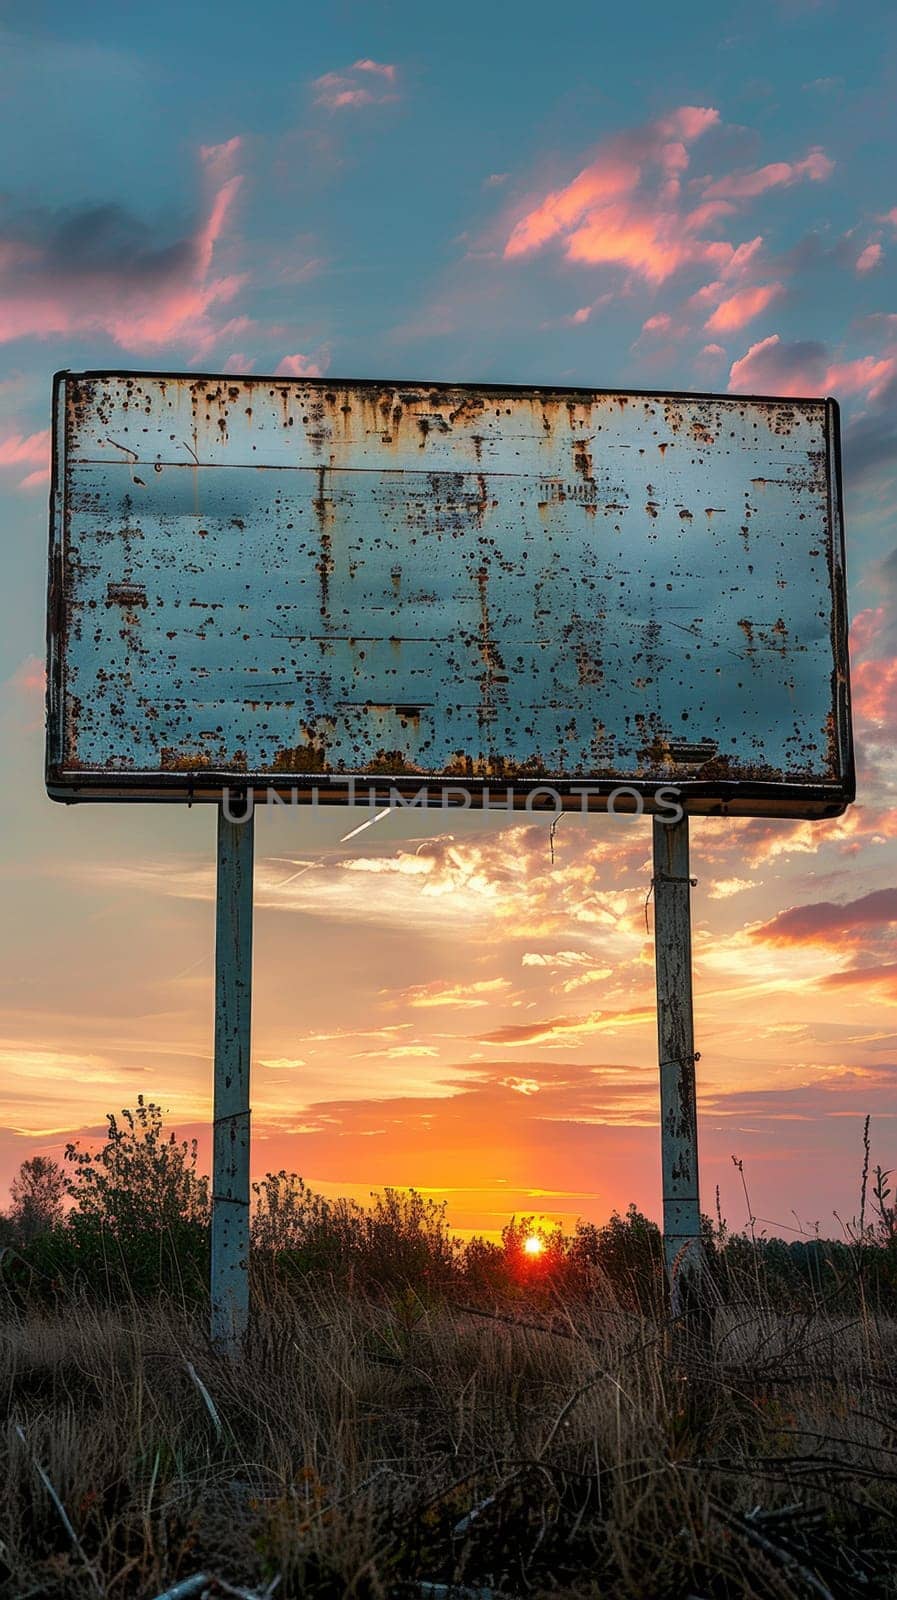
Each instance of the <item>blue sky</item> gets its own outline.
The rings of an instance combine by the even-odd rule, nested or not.
[[[133,367],[837,395],[842,407],[861,802],[843,822],[807,834],[806,825],[695,830],[707,859],[697,947],[709,1026],[707,1168],[726,1185],[731,1139],[755,1154],[760,1192],[785,1211],[798,1173],[817,1210],[848,1205],[854,1176],[838,1176],[866,1109],[890,1138],[897,987],[889,958],[897,898],[866,901],[896,881],[893,779],[897,294],[897,182],[894,177],[895,32],[892,6],[776,0],[758,5],[596,6],[568,14],[541,6],[373,4],[217,6],[14,5],[3,8],[0,251],[0,474],[5,550],[0,672],[7,771],[2,1057],[8,1065],[5,1164],[59,1142],[143,1088],[198,1128],[207,1114],[210,816],[148,808],[62,811],[42,796],[41,678],[50,374],[58,367]],[[258,1122],[276,1158],[333,1187],[410,1180],[448,1190],[448,1171],[477,1168],[475,1198],[458,1206],[463,1224],[517,1206],[571,1163],[577,1183],[547,1211],[599,1214],[631,1197],[655,1203],[650,967],[637,920],[644,897],[644,841],[571,831],[564,881],[542,883],[542,841],[495,819],[465,822],[460,840],[440,841],[434,819],[425,858],[443,897],[474,895],[490,945],[471,954],[461,913],[413,938],[409,824],[341,846],[344,818],[273,825],[260,849]],[[499,1119],[527,1111],[518,1136],[492,1164],[456,1131],[485,1103]],[[315,899],[279,890],[281,859],[311,856],[328,887]],[[523,1010],[544,1022],[524,1063],[489,1065]],[[746,1045],[732,985],[748,976],[772,1031]],[[422,1117],[443,1141],[419,1171],[412,1158]],[[592,1185],[585,1129],[614,1180]],[[494,1041],[455,1025],[486,1010]],[[307,1016],[293,1002],[297,969],[310,979]],[[542,911],[519,931],[524,885]],[[375,870],[385,891],[377,908],[363,891]],[[576,892],[591,896],[592,920],[576,915]]]

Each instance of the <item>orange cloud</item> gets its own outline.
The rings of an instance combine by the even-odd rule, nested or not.
[[[726,899],[755,887],[757,881],[734,876],[729,878],[722,878],[710,883],[708,890],[709,897],[713,899]]]
[[[472,1036],[480,1042],[506,1046],[559,1042],[573,1042],[582,1037],[627,1026],[638,1026],[655,1022],[655,1011],[641,1006],[614,1011],[595,1011],[582,1015],[556,1017],[522,1024],[508,1024],[484,1034]]]
[[[834,168],[822,149],[813,149],[802,161],[772,163],[753,171],[730,174],[714,181],[698,179],[688,187],[702,191],[698,205],[683,206],[683,177],[689,166],[691,144],[719,122],[719,112],[713,107],[680,107],[667,117],[607,140],[592,159],[567,185],[547,192],[514,220],[504,244],[505,259],[516,259],[556,243],[572,263],[617,266],[652,284],[660,284],[687,265],[711,264],[720,278],[742,275],[763,241],[758,238],[741,245],[711,235],[743,203],[770,189],[789,186],[803,180],[822,181]],[[706,325],[711,330],[730,331],[743,326],[783,292],[781,283],[760,285],[723,298]],[[716,282],[701,292],[705,303],[721,297],[722,283]]]
[[[830,943],[834,939],[845,942],[860,929],[873,930],[897,923],[897,886],[873,891],[853,901],[843,903],[821,902],[790,908],[769,921],[748,930],[752,939],[778,945],[813,943]]]
[[[720,333],[738,330],[763,311],[784,293],[784,285],[780,282],[746,288],[722,300],[704,325],[707,331]]]
[[[622,266],[649,281],[660,283],[688,261],[707,260],[722,265],[732,255],[732,246],[695,237],[692,225],[679,207],[680,176],[689,163],[688,145],[720,120],[715,108],[681,107],[662,120],[609,141],[591,163],[562,188],[550,192],[518,218],[505,243],[504,254],[507,260],[527,255],[557,239],[571,261]]]
[[[867,964],[848,968],[842,971],[826,975],[820,982],[826,987],[840,987],[867,986],[871,988],[884,988],[891,995],[897,997],[897,961],[877,964]]]
[[[547,969],[560,982],[552,982],[549,986],[553,992],[569,994],[598,982],[602,982],[614,976],[613,969],[605,965],[596,965],[596,959],[593,953],[586,951],[559,950],[547,953],[525,951],[520,961],[523,967]]]
[[[434,1047],[421,1044],[410,1043],[388,1046],[380,1049],[364,1051],[357,1053],[365,1058],[384,1058],[394,1060],[426,1058],[432,1058],[437,1056],[438,1052]]]
[[[816,855],[823,840],[830,846],[837,846],[844,854],[855,855],[865,844],[882,842],[897,837],[897,810],[854,804],[846,813],[823,824],[817,821],[806,821],[790,824],[778,821],[748,820],[740,826],[739,835],[746,864],[752,869],[791,855],[804,854]]]
[[[485,1007],[497,999],[511,987],[506,979],[497,978],[465,984],[444,984],[437,980],[429,984],[414,986],[410,989],[396,992],[394,996],[413,1008],[426,1009],[445,1007],[465,1009]]]
[[[355,841],[304,860],[289,859],[290,870],[285,873],[282,858],[258,859],[256,871],[256,905],[344,922],[415,929],[416,937],[490,927],[522,940],[569,935],[600,938],[602,958],[617,960],[641,948],[645,928],[633,929],[633,918],[644,897],[651,843],[640,823],[621,823],[600,833],[571,826],[565,835],[558,829],[555,861],[549,873],[548,824],[512,824],[494,833],[476,832],[461,840],[449,835],[436,835],[411,848],[380,842],[370,831],[361,836],[371,853],[361,854]],[[124,861],[92,866],[91,881],[99,874],[110,887],[204,901],[214,896],[214,876],[206,861],[183,862],[177,870],[161,859],[136,864]],[[622,880],[624,889],[610,886]]]
[[[608,157],[581,171],[566,188],[549,194],[544,200],[517,223],[506,244],[505,256],[513,257],[532,252],[565,231],[572,229],[593,209],[635,189],[640,178],[640,169],[635,163]]]

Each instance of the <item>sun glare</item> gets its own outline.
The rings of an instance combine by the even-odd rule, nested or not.
[[[524,1241],[524,1250],[527,1255],[535,1256],[541,1253],[544,1247],[541,1239],[535,1235],[531,1235]]]

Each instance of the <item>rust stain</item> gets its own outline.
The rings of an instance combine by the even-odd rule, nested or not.
[[[327,492],[327,480],[328,468],[321,466],[318,470],[318,491],[313,503],[319,526],[319,558],[316,565],[320,580],[320,612],[323,618],[329,614],[329,591],[330,581],[334,568],[332,541],[332,529],[335,517],[332,497]]]
[[[400,750],[384,750],[380,749],[372,757],[364,762],[362,770],[366,773],[390,776],[426,776],[425,769],[410,760],[406,754]]]
[[[583,642],[579,642],[576,648],[576,660],[578,681],[582,685],[589,685],[600,686],[604,681],[604,670],[600,661]]]
[[[323,773],[327,771],[327,757],[325,747],[311,743],[304,743],[291,747],[285,747],[277,751],[272,764],[272,772]]]
[[[573,442],[573,456],[574,468],[586,481],[594,483],[593,461],[588,439],[580,439]]]
[[[212,760],[206,751],[183,751],[162,747],[160,754],[160,765],[163,771],[186,772],[211,768]]]

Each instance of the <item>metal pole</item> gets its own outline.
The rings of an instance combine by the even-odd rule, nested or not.
[[[692,882],[689,869],[689,822],[686,814],[675,824],[653,819],[656,987],[660,1081],[664,1251],[672,1314],[678,1318],[697,1297],[701,1273],[701,1253],[695,1070],[690,904]]]
[[[249,1320],[249,1167],[250,1117],[249,1094],[251,1013],[254,818],[252,810],[243,821],[234,819],[235,806],[218,804],[214,1070],[214,1104],[211,1239],[211,1334],[215,1345],[232,1357],[239,1353]]]

